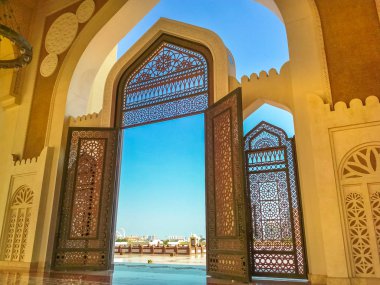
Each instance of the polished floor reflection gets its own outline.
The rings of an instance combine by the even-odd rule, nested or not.
[[[205,266],[193,265],[163,264],[126,263],[117,263],[114,272],[57,272],[35,273],[29,273],[18,271],[10,271],[0,270],[0,285],[22,285],[26,284],[37,285],[53,285],[58,284],[69,285],[101,285],[106,284],[135,285],[147,285],[151,284],[158,285],[213,285],[232,284],[237,285],[237,282],[230,282],[207,278]],[[265,280],[257,280],[250,284],[261,285],[298,285],[309,284],[305,282],[299,282],[279,281],[277,282]]]
[[[173,256],[160,254],[122,254],[124,255],[114,254],[114,261],[116,264],[121,263],[147,263],[149,259],[154,264],[172,264],[193,265],[206,266],[206,254],[199,255],[177,255]]]

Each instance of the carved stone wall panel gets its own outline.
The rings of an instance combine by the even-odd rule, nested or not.
[[[380,277],[380,196],[380,146],[375,143],[369,143],[359,148],[356,148],[347,155],[342,164],[340,171],[341,186],[343,193],[346,216],[347,231],[350,243],[350,252],[352,263],[353,272],[356,277]]]
[[[342,173],[342,179],[355,178],[362,178],[369,175],[373,175],[380,174],[380,146],[368,146],[352,154],[347,160],[343,168]]]
[[[371,205],[372,216],[375,235],[377,243],[377,250],[379,258],[380,260],[380,182],[371,184],[368,185],[370,203]]]
[[[6,223],[6,232],[4,233],[5,239],[4,249],[2,254],[2,258],[7,261],[24,261],[25,253],[25,249],[27,246],[29,231],[29,227],[31,219],[31,210],[33,203],[33,199],[34,193],[26,184],[17,189],[8,206],[8,217]]]
[[[373,265],[373,256],[371,251],[371,247],[370,240],[367,223],[367,217],[364,206],[364,199],[362,194],[353,192],[346,195],[345,200],[346,213],[347,217],[349,233],[351,244],[351,249],[355,272],[357,276],[374,276],[375,273]]]
[[[52,148],[46,147],[37,158],[14,161],[10,156],[8,163],[3,161],[7,166],[6,171],[2,177],[3,183],[8,189],[1,195],[1,210],[4,214],[0,222],[0,227],[2,230],[0,234],[0,267],[3,268],[9,267],[14,268],[14,262],[18,262],[18,266],[22,267],[27,270],[31,267],[35,266],[36,256],[41,256],[47,245],[43,239],[43,226],[51,226],[38,221],[44,220],[46,216],[44,206],[40,207],[41,201],[41,197],[46,197],[48,173],[50,166],[52,155]]]

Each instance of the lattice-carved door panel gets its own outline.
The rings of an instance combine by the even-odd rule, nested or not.
[[[60,207],[59,226],[57,233],[54,265],[56,269],[65,268],[76,268],[109,269],[112,253],[113,203],[115,180],[115,170],[118,140],[118,132],[112,129],[92,128],[70,128],[69,132],[63,180],[63,184]]]
[[[241,90],[238,89],[216,103],[206,111],[206,168],[207,232],[207,273],[213,277],[247,281],[250,279],[247,238],[246,200],[243,153],[242,113]]]
[[[190,42],[164,34],[151,46],[149,47],[139,59],[128,68],[121,78],[119,87],[120,97],[119,105],[121,106],[119,114],[120,127],[125,128],[201,113],[207,109],[212,100],[211,92],[212,78],[212,58],[209,50],[201,45]]]
[[[307,268],[302,223],[302,217],[297,178],[297,166],[295,158],[294,141],[288,138],[283,130],[265,122],[262,122],[245,136],[245,153],[247,186],[249,190],[252,215],[252,241],[251,256],[252,272],[254,276],[307,278]]]

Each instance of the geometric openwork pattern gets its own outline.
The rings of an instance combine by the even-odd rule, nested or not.
[[[236,232],[236,214],[234,210],[233,189],[233,180],[230,174],[232,170],[232,162],[231,158],[232,154],[231,143],[230,139],[231,135],[231,127],[230,112],[225,112],[214,118],[214,131],[216,134],[215,139],[214,160],[224,167],[216,167],[215,172],[215,176],[220,178],[215,181],[215,203],[220,206],[216,210],[216,219],[221,222],[216,225],[216,232],[217,236],[234,236]]]
[[[24,185],[17,189],[10,202],[9,208],[8,212],[7,229],[5,236],[5,242],[3,255],[3,259],[9,261],[23,261],[25,256],[25,251],[26,249],[30,223],[31,219],[31,213],[34,193],[28,186]]]
[[[207,109],[205,113],[206,129],[206,173],[207,233],[207,256],[208,274],[215,277],[246,281],[250,280],[250,270],[247,245],[247,214],[245,184],[244,178],[242,144],[243,146],[241,90],[237,89]]]
[[[375,191],[377,192],[372,193],[370,197],[370,201],[371,205],[372,215],[374,226],[375,233],[376,237],[378,254],[378,255],[380,259],[380,191]]]
[[[306,278],[307,274],[305,251],[297,176],[297,172],[293,139],[289,139],[283,130],[268,123],[262,122],[245,136],[245,153],[247,186],[249,191],[252,214],[252,236],[253,242],[251,252],[253,276],[262,276]]]
[[[380,277],[380,147],[377,142],[362,147],[352,152],[341,165],[340,176],[346,215],[347,233],[350,243],[350,251],[353,268],[353,274],[357,277]]]
[[[208,65],[206,59],[201,53],[164,41],[139,64],[128,76],[123,87],[122,102],[121,127],[129,127],[183,116],[203,112],[209,106],[209,98]]]
[[[368,146],[355,152],[346,160],[345,164],[342,169],[342,179],[355,178],[359,178],[368,175],[380,175],[380,146]]]
[[[73,211],[72,219],[70,225],[70,238],[96,238],[97,230],[100,201],[102,177],[102,169],[104,162],[104,155],[106,144],[106,139],[81,139],[79,142],[79,151],[77,172],[73,200]]]
[[[367,224],[367,219],[366,214],[364,208],[364,204],[363,195],[356,193],[351,193],[345,196],[346,211],[347,217],[352,250],[352,255],[354,263],[355,273],[360,276],[374,275],[373,258],[371,251],[370,241]]]
[[[109,265],[110,251],[112,239],[111,234],[113,222],[113,216],[112,212],[115,176],[115,162],[117,146],[117,131],[110,129],[92,128],[70,128],[69,133],[64,176],[60,210],[60,218],[55,251],[55,268],[82,268],[107,269]]]

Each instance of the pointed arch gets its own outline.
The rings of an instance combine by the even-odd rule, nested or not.
[[[216,101],[228,93],[228,71],[230,66],[228,58],[228,51],[221,39],[213,31],[164,18],[160,18],[116,63],[110,72],[107,78],[105,88],[101,121],[102,127],[110,127],[121,123],[116,120],[120,120],[121,114],[115,114],[118,112],[114,107],[122,105],[121,96],[120,95],[121,91],[120,84],[126,84],[126,77],[144,61],[162,43],[166,40],[169,43],[175,44],[179,47],[191,50],[201,54],[206,59],[207,63],[209,91],[208,92],[208,104]],[[191,102],[186,104],[195,105]]]

